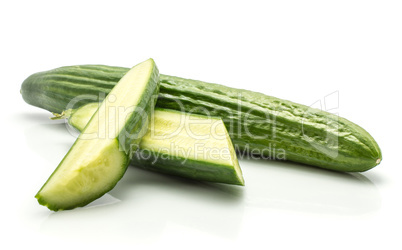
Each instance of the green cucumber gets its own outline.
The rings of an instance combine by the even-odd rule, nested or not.
[[[284,159],[333,170],[340,171],[360,172],[368,170],[379,164],[382,158],[379,146],[367,131],[350,121],[332,114],[289,101],[246,90],[232,88],[216,84],[165,75],[160,75],[161,84],[157,107],[172,109],[191,113],[221,117],[237,150],[241,153],[256,154],[275,159]],[[98,65],[83,65],[63,67],[31,75],[23,83],[21,89],[22,96],[27,103],[54,112],[61,112],[66,109],[79,107],[87,103],[98,101],[104,99],[102,93],[108,93],[123,75],[127,72],[127,68]]]
[[[36,195],[39,203],[55,211],[75,208],[86,205],[112,189],[122,177],[129,163],[127,154],[132,150],[137,150],[142,137],[147,130],[151,115],[159,89],[159,75],[158,70],[153,60],[150,59],[135,66],[125,74],[96,111],[96,119],[91,118],[80,135],[56,169]]]
[[[217,117],[209,117],[184,113],[174,110],[155,108],[154,115],[147,132],[142,139],[139,145],[139,150],[130,157],[133,166],[166,174],[183,177],[199,181],[205,181],[239,185],[244,185],[244,181],[234,148],[230,139],[227,131],[221,119]],[[68,118],[68,123],[81,132],[98,108],[98,103],[91,103],[81,107],[76,110],[71,110],[62,114],[59,118]]]

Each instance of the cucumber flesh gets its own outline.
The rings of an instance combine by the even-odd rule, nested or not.
[[[141,139],[141,131],[146,131],[149,121],[137,117],[150,117],[151,107],[153,108],[159,88],[159,75],[154,61],[150,59],[133,67],[119,82],[102,103],[95,113],[97,119],[91,119],[59,165],[47,181],[35,196],[40,204],[46,206],[51,210],[55,211],[69,209],[85,205],[100,197],[114,187],[123,175],[129,162],[127,154],[131,149],[136,150]]]
[[[105,140],[100,147],[94,147],[102,150],[87,150],[89,145],[81,144],[75,144],[76,150],[69,152],[72,152],[59,166],[36,196],[40,204],[45,206],[54,211],[70,209],[81,206],[83,206],[100,197],[114,187],[116,183],[116,179],[120,179],[125,171],[128,162],[128,158],[124,152],[119,150],[118,140]],[[83,150],[88,153],[88,157],[84,158],[77,155],[76,151]]]
[[[154,113],[154,117],[146,133],[139,144],[139,150],[131,157],[131,162],[134,166],[166,174],[184,177],[196,180],[239,185],[244,185],[244,181],[234,148],[223,121],[217,117],[209,117],[185,113],[173,110],[156,108]],[[82,131],[98,107],[98,103],[90,103],[76,110],[66,112],[69,117],[68,123],[80,131]]]

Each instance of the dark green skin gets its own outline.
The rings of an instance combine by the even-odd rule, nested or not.
[[[204,163],[190,159],[186,159],[182,157],[175,156],[175,159],[166,154],[160,154],[157,159],[151,151],[143,151],[142,157],[134,157],[130,160],[132,165],[140,168],[173,176],[177,176],[198,181],[203,181],[236,185],[244,186],[244,182],[239,179],[232,167],[219,164],[208,163]],[[163,160],[164,158],[170,160]]]
[[[170,76],[160,74],[161,84],[157,107],[173,109],[197,114],[218,116],[222,118],[237,150],[242,154],[257,154],[274,159],[283,159],[337,171],[360,172],[368,170],[379,164],[382,158],[379,146],[367,131],[348,120],[329,113],[289,101],[246,90],[232,88],[216,84]],[[21,89],[22,96],[27,103],[50,111],[59,113],[66,109],[69,102],[75,97],[84,95],[87,99],[77,102],[72,108],[77,108],[87,103],[101,100],[105,96],[99,93],[108,93],[123,75],[127,72],[128,68],[99,65],[83,65],[81,66],[68,66],[34,74],[27,78],[23,83]]]

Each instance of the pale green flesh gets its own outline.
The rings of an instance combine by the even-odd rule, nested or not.
[[[151,72],[155,66],[153,60],[150,59],[134,67],[125,75],[102,103],[95,113],[62,161],[36,196],[40,204],[47,206],[50,210],[63,210],[85,205],[97,198],[98,198],[115,186],[124,173],[128,164],[128,159],[126,153],[121,150],[118,138],[121,133],[126,129],[125,125],[133,115],[133,108],[138,104],[141,97],[141,93],[145,90],[149,81]]]
[[[125,166],[128,161],[125,153],[119,150],[118,140],[108,140],[102,146],[85,154],[88,157],[84,158],[79,155],[75,158],[72,156],[67,156],[60,166],[37,195],[36,197],[52,210],[58,210],[69,209],[79,205],[85,203],[89,200],[93,200],[99,197],[99,194],[106,192],[115,185],[115,179],[122,175],[125,170]],[[85,143],[83,144],[75,144],[74,148],[78,150],[82,148],[87,152]]]
[[[140,150],[148,151],[157,156],[164,155],[169,155],[167,160],[171,164],[176,159],[177,164],[186,164],[186,162],[179,162],[177,159],[184,159],[190,161],[194,164],[207,171],[213,170],[222,166],[226,169],[231,169],[236,177],[236,181],[231,183],[243,185],[244,181],[234,148],[224,125],[220,118],[203,116],[162,109],[156,109],[151,123],[146,134],[145,134],[140,143]],[[96,109],[99,104],[93,103],[84,106],[75,111],[69,119],[69,123],[78,130],[82,130]],[[164,172],[169,172],[167,165],[166,168]]]

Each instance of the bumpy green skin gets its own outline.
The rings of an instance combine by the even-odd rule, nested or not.
[[[275,159],[284,159],[319,167],[338,171],[359,172],[368,170],[379,164],[382,158],[379,146],[367,131],[355,124],[345,119],[326,112],[303,105],[251,91],[232,88],[216,84],[164,75],[160,75],[161,84],[157,107],[173,109],[204,115],[221,116],[236,147],[242,153],[258,154]],[[54,112],[60,112],[69,108],[76,108],[84,104],[100,100],[105,96],[98,93],[107,93],[124,74],[127,68],[98,65],[85,65],[81,66],[68,66],[34,74],[27,78],[22,85],[21,92],[24,99],[29,104]],[[70,101],[79,95],[87,98],[67,107]]]

